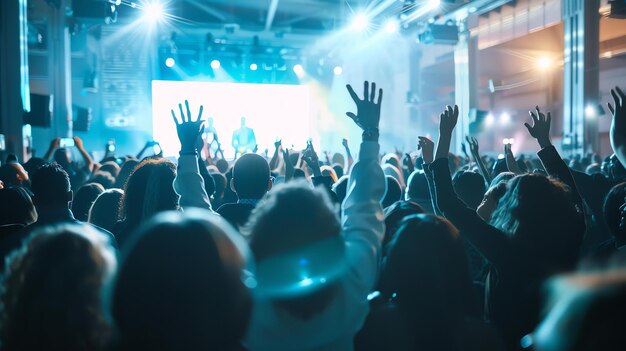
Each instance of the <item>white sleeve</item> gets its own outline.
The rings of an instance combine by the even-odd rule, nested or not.
[[[355,283],[358,290],[365,294],[369,293],[376,282],[381,252],[381,246],[384,233],[384,218],[381,200],[384,195],[386,186],[384,175],[379,163],[379,146],[377,142],[363,142],[360,147],[359,159],[352,169],[348,182],[347,195],[342,205],[342,232],[347,248],[347,260],[349,272],[349,279]]]
[[[197,207],[213,211],[209,198],[206,192],[203,179],[199,172],[197,157],[194,155],[180,155],[178,162],[178,167],[176,176],[173,184],[175,192],[180,196],[180,206],[184,209],[191,207]]]

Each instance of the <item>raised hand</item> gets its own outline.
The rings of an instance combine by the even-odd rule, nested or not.
[[[608,107],[612,115],[612,121],[610,135],[611,143],[613,150],[622,164],[626,164],[626,96],[622,90],[618,87],[613,88],[615,89],[611,89],[611,94],[613,98],[614,104],[608,103]]]
[[[171,113],[176,126],[178,137],[181,144],[181,153],[196,153],[196,142],[199,136],[203,133],[204,129],[203,120],[201,119],[203,111],[203,105],[200,106],[198,116],[195,121],[193,121],[188,101],[185,99],[186,113],[187,111],[186,117],[181,103],[179,106],[181,118],[180,123],[173,109]]]
[[[429,164],[433,162],[434,160],[434,145],[433,141],[428,138],[423,136],[419,136],[418,139],[418,150],[421,150],[422,157],[424,165],[425,164]]]
[[[291,161],[290,157],[289,150],[285,148],[282,152],[283,154],[283,158],[285,165],[285,180],[288,181],[292,178],[295,170],[294,166]]]
[[[319,163],[319,159],[317,154],[312,144],[311,140],[307,141],[307,145],[306,149],[302,152],[302,158],[313,171],[314,176],[320,176],[321,174]]]
[[[538,106],[536,108],[536,113],[529,111],[529,113],[533,121],[533,126],[531,126],[527,123],[524,124],[528,130],[531,136],[538,140],[537,141],[542,149],[546,147],[551,145],[550,136],[551,117],[551,113],[549,111],[546,115],[541,112]]]
[[[440,119],[439,130],[440,134],[451,135],[457,123],[459,114],[459,110],[457,105],[453,106],[455,107],[447,106],[445,111],[440,115]]]
[[[73,137],[74,143],[76,148],[81,149],[83,149],[84,145],[82,139],[77,136],[75,136]]]
[[[274,142],[274,145],[277,150],[281,148],[282,146],[282,140],[278,140]]]
[[[474,156],[479,154],[479,145],[477,139],[473,137],[467,136],[466,135],[466,140],[468,144],[470,149],[470,153]]]
[[[370,85],[368,81],[364,81],[364,98],[360,99],[353,89],[351,85],[347,85],[347,89],[357,107],[357,115],[351,112],[347,112],[346,115],[352,119],[363,131],[368,131],[379,128],[381,105],[383,94],[383,90],[379,88],[378,98],[376,103],[376,83],[371,83],[371,94],[370,91]]]
[[[347,149],[349,148],[348,140],[345,138],[343,138],[342,141],[342,146]]]

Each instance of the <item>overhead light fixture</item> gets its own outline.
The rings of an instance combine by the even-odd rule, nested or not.
[[[397,20],[395,19],[390,19],[388,20],[387,20],[384,26],[384,28],[387,33],[392,34],[398,32],[399,28],[399,24]]]
[[[296,64],[295,66],[294,64],[293,70],[296,75],[296,76],[300,77],[304,76],[304,69],[302,65],[298,64]]]
[[[351,28],[358,31],[362,31],[368,28],[369,24],[369,20],[368,16],[362,13],[358,14],[356,14],[352,21]]]
[[[333,70],[334,75],[341,75],[343,71],[342,67],[340,66],[335,66]]]
[[[219,60],[215,59],[213,60],[212,60],[210,64],[211,68],[215,70],[215,69],[219,69],[221,66],[221,64]]]
[[[158,22],[162,20],[164,16],[164,10],[162,5],[158,1],[155,1],[144,4],[143,9],[143,18],[152,23]]]
[[[174,67],[175,65],[175,59],[171,57],[168,57],[165,61],[165,65],[170,68]]]

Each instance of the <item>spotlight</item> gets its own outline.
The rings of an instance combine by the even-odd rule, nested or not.
[[[143,10],[144,12],[143,17],[150,22],[154,23],[159,21],[163,19],[164,15],[164,11],[163,8],[161,4],[155,1],[151,2],[144,5]]]
[[[430,8],[436,8],[440,6],[441,2],[440,0],[430,0],[428,4]]]
[[[536,63],[538,68],[543,71],[545,71],[549,69],[552,65],[552,60],[548,57],[542,57],[538,59]]]
[[[597,109],[592,105],[590,104],[585,107],[585,113],[586,117],[591,118],[596,117],[597,113]]]
[[[397,20],[393,19],[390,19],[385,23],[384,28],[387,33],[392,34],[398,32],[399,28],[399,24]]]
[[[495,120],[495,118],[493,114],[489,112],[485,118],[485,124],[488,126],[490,126],[494,124]]]
[[[215,70],[215,69],[219,69],[221,65],[220,61],[216,59],[212,60],[210,64],[211,68]]]
[[[341,75],[343,71],[342,67],[340,66],[335,66],[333,70],[334,75]]]
[[[170,68],[174,66],[175,65],[175,61],[174,58],[170,57],[168,57],[165,61],[165,65]]]
[[[250,64],[249,68],[251,69],[249,70],[256,71],[258,69],[258,65],[256,63],[252,63],[253,64]]]
[[[369,18],[364,14],[357,14],[354,18],[351,25],[352,29],[359,31],[366,30],[369,25]]]
[[[499,120],[501,125],[506,125],[510,123],[511,121],[511,116],[507,112],[503,112],[502,114],[501,112],[500,118]]]
[[[305,76],[304,75],[304,69],[302,65],[299,64],[295,64],[293,68],[294,73],[299,77]]]

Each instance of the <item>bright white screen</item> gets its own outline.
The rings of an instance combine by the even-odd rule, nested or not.
[[[152,81],[152,92],[153,139],[160,143],[165,156],[177,156],[180,149],[175,126],[170,111],[174,110],[178,117],[180,114],[178,104],[182,103],[185,111],[184,101],[188,99],[193,118],[196,117],[200,105],[204,106],[203,120],[213,117],[214,125],[226,157],[231,158],[234,154],[231,142],[233,132],[240,127],[241,117],[246,117],[246,125],[254,130],[260,154],[267,148],[271,156],[276,138],[281,138],[284,146],[302,147],[308,138],[314,138],[318,136],[313,134],[312,121],[311,95],[309,87],[302,85],[253,84],[169,81]]]

